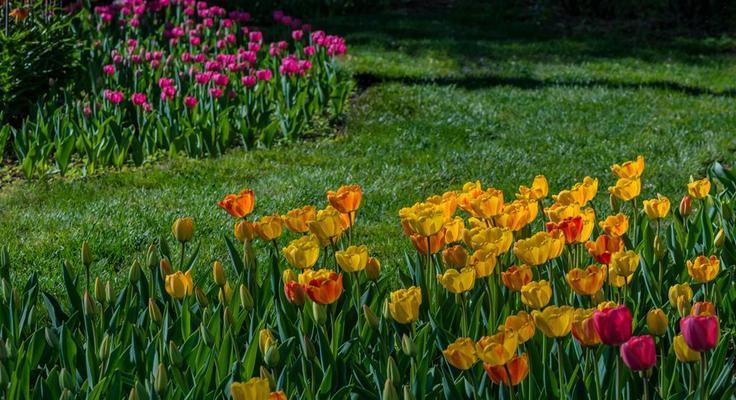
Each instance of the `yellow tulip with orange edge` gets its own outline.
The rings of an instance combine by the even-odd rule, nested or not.
[[[608,235],[614,237],[620,237],[624,235],[628,230],[629,225],[628,221],[628,217],[622,213],[617,213],[619,214],[609,216],[604,220],[599,222],[600,228]]]
[[[619,164],[615,164],[611,167],[611,171],[619,178],[626,179],[636,179],[640,178],[644,170],[645,166],[644,157],[640,154],[636,159],[631,161],[627,161],[620,165]]]
[[[465,337],[461,337],[454,342],[448,345],[446,349],[443,351],[443,355],[449,364],[458,369],[463,370],[469,369],[477,362],[478,358],[475,353],[475,343],[469,338]]]
[[[687,260],[687,267],[688,273],[693,280],[702,283],[706,283],[712,281],[716,277],[720,270],[720,260],[715,255],[708,257],[700,255],[693,260]]]
[[[707,178],[702,178],[704,179],[696,180],[691,182],[687,184],[688,193],[691,197],[699,199],[703,199],[709,194],[711,187],[711,181]]]
[[[574,268],[567,272],[566,279],[573,291],[579,295],[592,296],[601,290],[606,277],[606,269],[596,265],[591,265],[584,269]]]

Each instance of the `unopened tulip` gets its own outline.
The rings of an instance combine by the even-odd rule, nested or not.
[[[626,365],[633,371],[644,371],[653,367],[656,363],[656,347],[653,337],[649,335],[643,336],[634,336],[620,346],[620,355]]]
[[[243,244],[246,240],[251,241],[255,238],[256,234],[255,229],[253,223],[247,220],[241,220],[243,221],[236,222],[234,226],[234,234],[237,240]]]
[[[692,210],[692,199],[689,195],[684,195],[679,205],[679,211],[680,215],[686,218],[687,217],[691,214]]]
[[[194,224],[192,218],[188,217],[182,217],[184,218],[179,218],[173,223],[172,228],[172,233],[176,240],[181,243],[185,243],[191,241],[194,231]]]
[[[165,277],[165,288],[168,294],[173,298],[178,299],[182,299],[184,296],[192,294],[194,288],[190,270],[185,273],[178,271]]]
[[[221,263],[220,262],[216,260],[213,264],[213,278],[216,284],[221,287],[224,286],[227,280],[225,274],[224,270]]]
[[[284,292],[287,299],[290,303],[299,306],[303,305],[307,296],[303,285],[295,281],[288,281],[284,283]]]
[[[381,272],[381,265],[380,261],[376,258],[372,257],[368,257],[367,265],[365,269],[366,275],[369,280],[374,281],[378,280]]]
[[[620,345],[627,341],[632,335],[632,316],[630,310],[624,305],[595,311],[593,315],[594,327],[603,344],[610,345]]]
[[[688,346],[694,350],[700,352],[710,350],[716,347],[720,334],[718,317],[714,316],[686,316],[680,320],[680,330]]]
[[[700,302],[696,302],[692,307],[691,312],[690,310],[691,315],[698,316],[716,316],[717,314],[716,309],[714,304],[706,301],[702,301]]]
[[[652,335],[658,336],[662,336],[666,333],[668,325],[668,318],[662,310],[658,308],[654,308],[649,311],[646,316],[646,322],[648,330]]]
[[[693,297],[693,292],[690,286],[686,283],[684,284],[676,284],[670,287],[668,291],[668,296],[671,306],[677,310],[682,315],[687,314],[690,309],[690,303]]]

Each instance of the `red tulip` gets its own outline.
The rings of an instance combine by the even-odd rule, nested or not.
[[[314,279],[304,285],[308,296],[316,303],[323,305],[332,304],[338,299],[343,290],[343,285],[342,274],[338,274],[333,272],[326,278]]]
[[[633,371],[643,371],[652,368],[656,363],[656,348],[654,340],[649,334],[644,336],[633,336],[628,341],[621,345],[620,350],[620,355],[626,365]]]
[[[629,340],[632,334],[632,315],[628,308],[624,305],[597,311],[593,314],[593,320],[595,329],[599,336],[603,344],[612,345],[619,345]]]
[[[296,281],[289,281],[284,284],[284,291],[287,298],[289,302],[297,306],[301,306],[304,304],[306,297],[306,292],[304,286]]]
[[[685,317],[680,320],[680,329],[686,343],[692,349],[699,352],[706,351],[714,348],[717,344],[719,337],[719,319],[715,316],[700,316],[689,316]]]

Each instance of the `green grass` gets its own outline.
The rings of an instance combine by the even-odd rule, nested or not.
[[[542,173],[549,177],[552,193],[569,186],[587,174],[601,178],[599,203],[606,203],[605,188],[614,182],[608,165],[644,154],[648,162],[644,180],[644,197],[660,192],[679,200],[690,175],[700,176],[712,160],[735,161],[736,110],[735,56],[727,51],[733,44],[732,39],[657,39],[597,34],[560,36],[529,24],[484,24],[457,17],[389,15],[385,16],[335,19],[322,23],[346,35],[351,53],[347,62],[362,86],[353,102],[344,133],[332,137],[249,152],[236,150],[219,159],[197,160],[177,159],[87,178],[17,183],[0,190],[0,244],[10,246],[15,276],[23,280],[32,271],[38,272],[44,289],[57,290],[63,257],[77,262],[81,241],[88,239],[97,258],[94,275],[121,280],[134,257],[142,257],[148,245],[160,235],[167,235],[174,217],[190,214],[196,222],[196,240],[202,243],[197,274],[200,280],[208,273],[211,260],[227,258],[222,235],[231,235],[232,220],[214,204],[227,193],[251,186],[257,193],[257,214],[279,213],[307,203],[324,206],[326,191],[347,183],[358,183],[364,187],[364,203],[358,217],[357,242],[366,243],[388,270],[402,265],[403,252],[411,247],[398,226],[397,209],[475,179],[504,190],[510,200],[519,184],[529,184],[534,175]]]

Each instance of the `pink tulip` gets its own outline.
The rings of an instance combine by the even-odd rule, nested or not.
[[[254,76],[244,76],[241,78],[242,84],[246,87],[250,87],[254,86],[257,82],[257,78]]]
[[[652,368],[656,363],[656,348],[654,340],[649,334],[644,336],[634,336],[620,346],[620,355],[626,365],[633,371],[643,371]]]
[[[602,343],[609,345],[619,345],[627,341],[632,336],[632,314],[624,304],[617,307],[600,310],[594,312],[593,317],[594,327],[600,338]]]
[[[103,93],[105,98],[109,101],[114,104],[118,104],[124,100],[124,94],[120,91],[114,91],[106,89]]]
[[[131,97],[131,100],[135,106],[141,106],[147,103],[147,98],[146,94],[142,93],[133,93]]]
[[[301,30],[295,30],[293,31],[292,32],[292,39],[296,41],[300,41],[302,39],[303,35],[303,31]]]
[[[272,74],[271,70],[266,69],[256,70],[256,76],[258,80],[263,81],[268,81],[272,78]]]
[[[717,316],[706,316],[700,315],[698,316],[689,316],[685,317],[680,320],[680,329],[685,341],[689,347],[696,351],[700,352],[710,350],[716,347],[719,337],[719,321]]]
[[[198,99],[192,96],[186,96],[184,99],[184,103],[187,108],[192,109],[196,107],[198,103]]]
[[[103,71],[106,75],[110,75],[110,76],[114,75],[115,71],[115,68],[113,64],[108,64],[104,66],[103,67]]]

